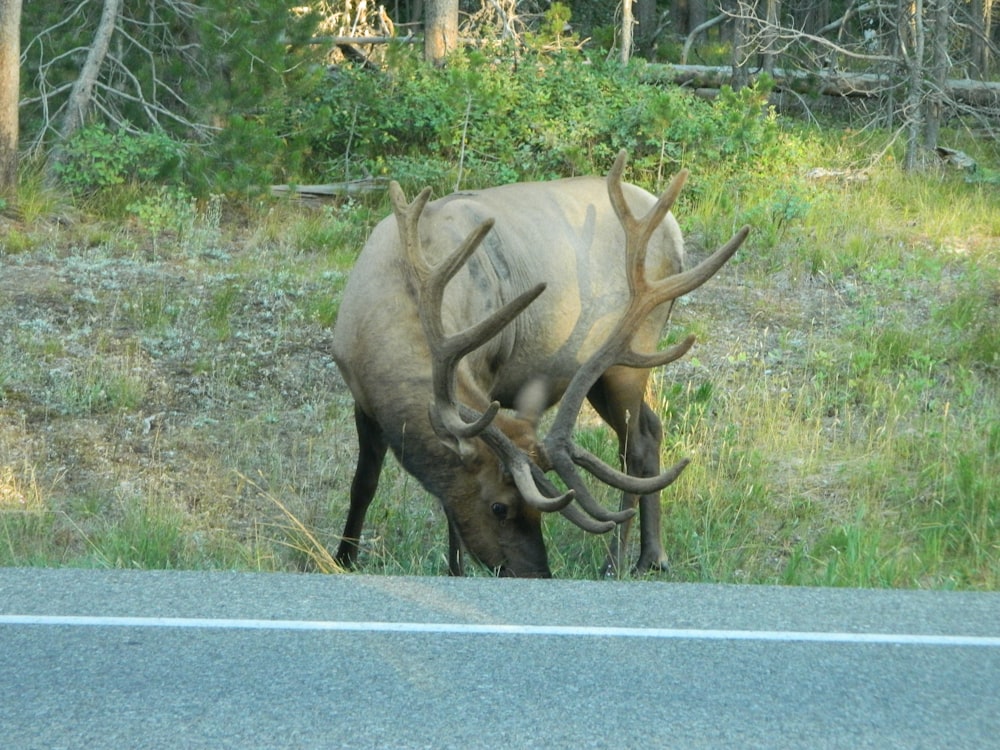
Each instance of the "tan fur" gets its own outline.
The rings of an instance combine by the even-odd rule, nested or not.
[[[495,227],[446,288],[441,314],[447,333],[467,328],[538,282],[547,283],[545,291],[494,338],[464,358],[458,367],[458,397],[463,404],[482,412],[493,399],[512,409],[526,387],[546,407],[558,401],[572,376],[620,318],[628,300],[622,226],[611,205],[606,182],[601,178],[587,177],[548,182],[519,184],[454,194],[427,204],[419,223],[423,251],[431,263],[451,253],[485,219],[495,219]],[[394,216],[377,225],[358,260],[345,290],[333,336],[334,357],[356,401],[362,447],[348,522],[337,558],[347,565],[356,562],[361,527],[387,445],[408,471],[441,500],[452,532],[451,573],[461,572],[460,543],[485,566],[505,575],[549,575],[538,512],[525,506],[497,460],[479,439],[472,440],[472,450],[462,456],[435,436],[428,418],[431,368]],[[623,449],[646,452],[644,472],[659,470],[659,423],[642,401],[649,371],[611,368],[596,386],[590,399],[618,434]],[[647,276],[653,280],[682,271],[684,242],[674,217],[668,213],[651,240],[646,262]],[[659,527],[659,493],[644,502],[642,568],[664,564]],[[635,351],[655,351],[671,305],[657,308],[633,335]],[[495,424],[527,452],[533,451],[534,419],[501,412]],[[656,201],[655,197],[636,186],[623,186],[631,211],[642,216]],[[495,503],[508,507],[506,519],[496,518]],[[626,507],[636,504],[635,497],[623,500]]]

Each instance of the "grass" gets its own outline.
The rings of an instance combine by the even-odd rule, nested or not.
[[[665,423],[664,463],[688,456],[694,461],[664,496],[664,538],[672,565],[666,580],[832,585],[1000,589],[1000,204],[993,189],[946,174],[905,175],[877,163],[864,181],[817,183],[790,172],[781,186],[751,186],[737,196],[713,187],[708,174],[678,215],[699,255],[747,218],[759,227],[733,264],[676,308],[670,340],[692,331],[700,341],[690,355],[656,376],[649,397]],[[0,218],[0,565],[337,571],[330,553],[338,543],[356,451],[349,397],[329,356],[329,337],[341,289],[364,237],[387,210],[381,199],[320,209],[289,203],[184,202],[183,227],[150,202],[111,221],[57,204],[32,187],[26,209]],[[366,572],[441,575],[446,569],[446,524],[434,501],[390,459],[369,516],[362,556]],[[545,523],[551,566],[559,577],[594,577],[608,543],[555,518]],[[580,441],[613,461],[615,449],[610,433],[589,415],[581,421]],[[821,158],[867,163],[842,145]],[[608,506],[618,502],[607,490],[597,496]],[[62,217],[50,222],[44,205]]]

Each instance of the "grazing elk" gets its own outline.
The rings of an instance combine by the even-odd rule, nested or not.
[[[674,299],[704,284],[733,254],[750,231],[747,226],[697,267],[683,272],[683,241],[670,209],[687,175],[682,171],[659,199],[621,180],[626,156],[621,152],[607,178],[583,177],[462,192],[428,203],[430,187],[408,204],[397,183],[389,186],[394,214],[375,227],[346,285],[333,335],[334,357],[354,397],[360,451],[345,528],[335,559],[345,566],[355,565],[365,515],[375,492],[386,450],[390,447],[405,469],[440,500],[449,525],[449,573],[461,576],[463,549],[499,576],[551,576],[541,529],[542,514],[557,511],[588,532],[604,533],[619,525],[605,572],[617,572],[637,503],[640,511],[640,570],[658,569],[666,563],[661,540],[659,492],[682,472],[686,460],[660,473],[661,425],[644,398],[649,370],[683,356],[695,339],[656,351]],[[617,434],[624,471],[614,469],[572,442],[571,434],[585,398]],[[623,492],[621,510],[611,513],[594,500],[578,469]],[[547,435],[537,434],[540,413],[560,403]],[[546,474],[551,471],[569,488],[560,492]]]

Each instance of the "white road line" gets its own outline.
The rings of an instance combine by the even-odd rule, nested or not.
[[[605,627],[545,625],[355,621],[330,621],[153,617],[54,616],[46,615],[0,615],[0,625],[87,627],[307,631],[427,634],[548,636],[748,641],[945,646],[1000,648],[1000,637],[933,634],[743,630],[679,628]]]

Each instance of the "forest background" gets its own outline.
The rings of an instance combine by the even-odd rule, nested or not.
[[[701,342],[693,357],[664,371],[651,394],[668,427],[667,453],[696,460],[665,498],[670,577],[689,580],[995,588],[1000,580],[1000,403],[1000,263],[998,259],[996,30],[990,0],[889,2],[584,2],[424,0],[377,7],[363,2],[104,0],[42,3],[0,2],[0,563],[330,570],[354,457],[349,398],[327,354],[338,294],[368,231],[387,211],[384,184],[394,178],[409,192],[430,184],[438,195],[461,188],[606,171],[619,148],[630,151],[629,179],[656,192],[682,166],[695,175],[676,210],[695,258],[747,221],[756,231],[736,263],[679,309],[670,340],[695,331]],[[444,520],[414,482],[397,470],[384,482],[366,543],[366,570],[438,573],[443,570]],[[555,523],[546,524],[556,575],[593,576],[605,543]],[[607,431],[585,419],[580,433],[611,461]]]

